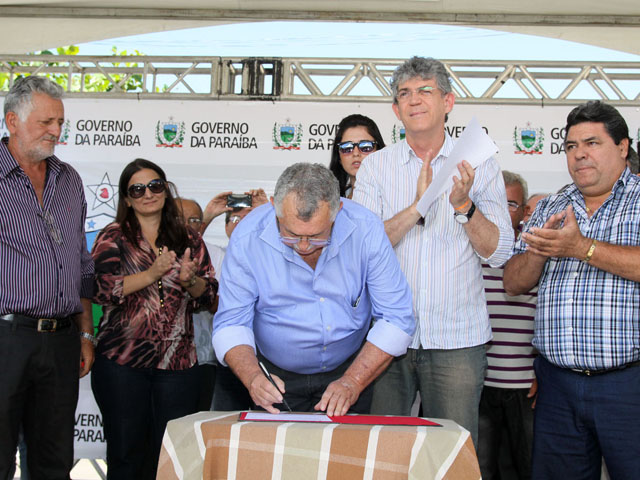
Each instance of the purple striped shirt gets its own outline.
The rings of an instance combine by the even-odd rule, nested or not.
[[[0,315],[18,313],[34,317],[62,317],[83,311],[80,298],[91,298],[93,287],[93,262],[87,250],[84,228],[86,205],[81,178],[71,166],[62,162],[54,156],[47,158],[47,171],[42,207],[39,203],[31,181],[9,152],[6,138],[0,141],[0,261]]]

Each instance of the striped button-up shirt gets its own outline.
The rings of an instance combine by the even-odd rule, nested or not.
[[[616,367],[640,359],[640,284],[594,267],[575,258],[552,258],[547,259],[539,281],[538,300],[535,321],[534,345],[545,358],[559,367],[596,370]],[[569,185],[558,194],[550,196],[540,201],[526,228],[541,227],[548,218],[572,205],[581,232],[586,237],[617,245],[640,246],[640,179],[626,168],[613,187],[610,195],[589,219],[583,196],[574,184]],[[520,239],[515,246],[515,254],[525,252],[526,243]]]
[[[500,266],[510,257],[513,244],[513,232],[508,212],[504,182],[497,162],[492,157],[477,168],[470,196],[479,211],[499,229],[498,247],[489,258],[483,258],[474,250],[462,225],[455,221],[453,208],[449,201],[449,191],[440,196],[430,207],[425,217],[424,226],[417,225],[410,229],[394,248],[402,269],[412,289],[414,313],[418,325],[410,348],[449,349],[469,347],[485,343],[491,339],[491,333],[482,278],[482,260],[493,266]],[[369,208],[385,222],[415,201],[418,176],[423,163],[405,140],[367,156],[359,169],[355,186],[354,200]],[[455,142],[446,134],[443,146],[431,163],[435,176],[452,150]]]
[[[47,171],[42,207],[39,203],[31,181],[9,152],[6,138],[0,144],[0,263],[0,314],[18,313],[34,317],[62,317],[83,311],[80,298],[91,298],[93,285],[93,263],[87,250],[84,228],[86,205],[82,183],[79,175],[74,169],[53,156],[46,159]]]

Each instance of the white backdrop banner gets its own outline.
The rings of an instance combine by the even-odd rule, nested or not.
[[[117,182],[123,167],[130,161],[139,157],[150,159],[164,168],[170,180],[176,184],[181,196],[196,199],[202,206],[217,193],[227,190],[243,192],[252,188],[263,188],[271,195],[278,175],[290,164],[301,161],[328,163],[333,139],[340,119],[352,113],[365,114],[376,121],[386,142],[391,143],[404,138],[403,127],[387,104],[280,102],[239,102],[79,99],[65,99],[66,120],[56,154],[77,168],[85,183],[88,206],[87,230],[90,246],[97,231],[113,219],[117,202]],[[456,105],[445,128],[456,139],[474,115],[499,148],[497,158],[502,168],[522,174],[529,184],[529,192],[553,192],[569,182],[563,146],[564,126],[570,106],[520,106]],[[619,109],[628,122],[634,142],[638,140],[640,121],[640,108],[624,107]],[[225,245],[223,221],[220,217],[207,232],[206,237],[211,243]],[[0,125],[0,136],[7,132],[3,121]]]
[[[66,117],[56,155],[76,168],[83,178],[88,206],[86,229],[89,249],[98,231],[115,218],[118,180],[124,165],[136,158],[146,158],[161,165],[182,196],[195,199],[203,206],[216,194],[223,191],[243,192],[253,188],[264,188],[268,195],[272,195],[276,180],[286,166],[299,161],[329,163],[332,143],[339,121],[348,114],[359,113],[371,117],[378,125],[386,143],[392,143],[404,139],[404,129],[393,113],[390,105],[380,104],[278,102],[228,102],[86,99],[65,99]],[[563,145],[565,120],[572,107],[456,105],[445,128],[456,139],[474,115],[499,148],[497,158],[502,168],[522,174],[529,184],[529,193],[554,192],[571,180],[567,172]],[[89,376],[80,381],[80,397],[76,415],[75,438],[75,458],[106,458],[101,416],[90,389]],[[640,135],[640,108],[624,107],[619,109],[627,121],[635,145]],[[218,218],[207,231],[206,240],[222,246],[227,242],[222,218]],[[0,137],[8,133],[3,118],[0,122]]]
[[[74,457],[77,459],[106,459],[106,443],[103,431],[103,423],[101,413],[97,405],[91,389],[91,374],[89,374],[80,379],[78,404],[76,410],[75,418],[74,441]]]

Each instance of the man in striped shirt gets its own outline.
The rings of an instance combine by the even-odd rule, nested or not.
[[[453,148],[454,142],[445,131],[445,121],[454,104],[454,96],[446,68],[441,62],[431,58],[413,57],[395,70],[391,83],[394,96],[393,110],[405,127],[406,139],[369,155],[359,169],[353,200],[373,210],[384,222],[386,231],[412,290],[417,327],[408,353],[396,359],[375,384],[372,410],[377,413],[408,415],[419,390],[425,416],[452,419],[470,431],[475,444],[477,433],[478,409],[486,368],[485,343],[492,339],[482,281],[482,260],[494,266],[502,265],[510,256],[513,243],[513,234],[507,208],[504,184],[498,163],[491,157],[475,170],[465,161],[459,164],[453,186],[433,203],[423,219],[415,206]]]
[[[537,479],[600,479],[601,457],[605,460],[611,478],[638,478],[640,463],[640,178],[630,172],[625,162],[629,143],[627,123],[615,108],[601,102],[589,102],[575,108],[567,117],[565,145],[568,169],[573,181],[558,193],[541,200],[515,247],[515,254],[505,266],[504,287],[511,296],[528,291],[535,285],[539,285],[533,344],[540,352],[534,363],[538,387],[534,432],[532,478]]]
[[[500,479],[504,466],[499,462],[501,449],[505,447],[510,454],[510,462],[519,480],[529,479],[531,475],[531,453],[533,434],[533,405],[536,385],[533,369],[535,350],[532,345],[534,313],[536,308],[537,288],[515,297],[507,296],[503,284],[503,267],[494,268],[485,264],[482,269],[488,310],[494,339],[488,344],[487,355],[488,366],[480,403],[478,456],[483,480]],[[527,196],[527,183],[520,175],[503,170],[508,205],[515,239],[519,236],[521,224],[524,216]],[[506,436],[502,435],[504,429]]]
[[[22,423],[28,451],[28,471],[32,479],[68,479],[73,463],[74,416],[78,393],[78,377],[88,373],[94,358],[94,342],[90,300],[93,286],[93,263],[87,251],[84,230],[86,207],[82,182],[76,171],[52,155],[64,121],[61,87],[42,77],[31,76],[16,81],[4,101],[5,122],[11,136],[0,141],[0,345],[0,478],[7,478],[14,462],[19,428]]]

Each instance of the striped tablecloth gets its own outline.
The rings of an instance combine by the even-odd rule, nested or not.
[[[357,479],[427,479],[476,480],[480,478],[479,467],[469,432],[450,420],[435,420],[443,427],[368,425],[346,425],[321,423],[247,422],[238,421],[238,412],[202,412],[169,422],[164,436],[157,477],[158,480],[187,479],[238,479],[242,480],[281,479],[293,480],[324,479],[348,480]]]

